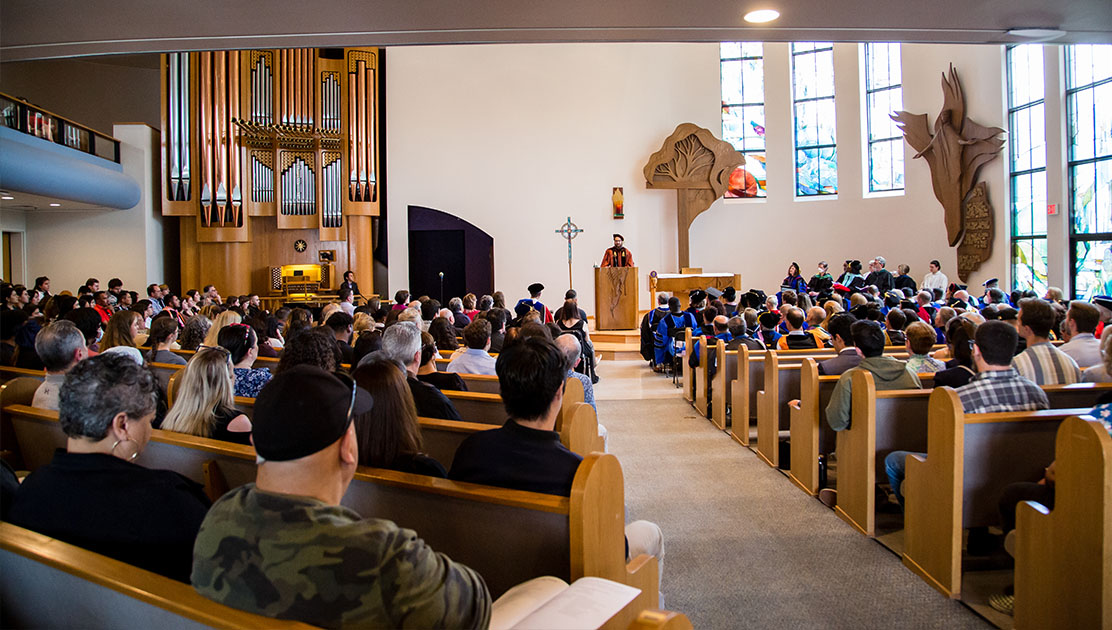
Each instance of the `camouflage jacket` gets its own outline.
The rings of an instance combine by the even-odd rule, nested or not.
[[[409,628],[487,628],[492,601],[483,579],[474,571],[429,548],[412,530],[403,529],[384,519],[363,519],[351,510],[309,498],[261,492],[252,483],[227,493],[211,507],[196,539],[191,580],[196,590],[206,597],[235,608],[275,618],[296,620],[324,627]]]

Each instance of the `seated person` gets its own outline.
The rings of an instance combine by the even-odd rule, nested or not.
[[[728,343],[733,339],[729,331],[728,320],[724,315],[717,315],[715,310],[707,309],[704,313],[711,315],[711,330],[707,337],[707,347],[711,348],[719,342]],[[688,359],[688,365],[693,368],[698,367],[701,361],[702,347],[701,338],[697,338],[692,341],[693,348]],[[707,355],[710,362],[708,366],[709,374],[713,377],[714,362],[713,357],[713,351],[708,350]]]
[[[762,351],[765,349],[762,343],[749,334],[748,326],[744,317],[736,316],[727,320],[727,328],[731,336],[730,340],[726,344],[726,350],[736,350],[743,345],[751,350],[758,351]]]
[[[233,391],[234,379],[230,355],[227,350],[219,346],[214,348],[203,348],[196,353],[186,366],[181,376],[169,411],[159,428],[186,434],[249,445],[252,425],[247,416],[234,407]]]
[[[150,363],[156,362],[173,365],[186,365],[186,360],[172,351],[179,334],[179,326],[177,320],[168,314],[159,314],[152,321],[147,343],[151,347],[146,356],[146,361]]]
[[[329,316],[322,327],[334,336],[336,346],[340,354],[340,364],[352,365],[353,355],[352,341],[354,325],[354,318],[345,312],[337,311]]]
[[[948,386],[955,388],[960,387],[968,383],[977,374],[973,360],[972,345],[977,325],[965,317],[961,317],[951,320],[947,327],[947,342],[950,355],[952,359],[946,363],[947,369],[939,371],[934,374],[934,387]]]
[[[778,341],[781,335],[777,330],[777,326],[781,324],[781,315],[779,311],[774,311],[770,310],[762,313],[758,316],[759,329],[758,336],[765,346],[770,349],[778,347]]]
[[[815,336],[821,347],[830,347],[830,333],[822,326],[827,316],[826,310],[820,306],[813,306],[806,311],[807,319],[803,328]]]
[[[1044,391],[1037,385],[1017,372],[1012,366],[1011,350],[1017,338],[1014,328],[1003,322],[991,321],[977,327],[973,357],[978,373],[969,383],[956,389],[965,414],[1039,410],[1048,408],[1048,399]],[[902,485],[905,475],[907,451],[894,451],[885,458],[886,470],[892,490],[901,506],[903,502]],[[925,457],[924,453],[916,454]]]
[[[661,318],[654,334],[655,361],[654,370],[660,371],[667,364],[671,364],[675,354],[674,340],[681,335],[684,328],[696,328],[696,321],[694,315],[681,309],[681,303],[678,297],[673,296],[667,299],[669,312]]]
[[[786,311],[783,316],[787,327],[787,333],[779,338],[776,348],[780,350],[797,349],[814,349],[824,346],[811,331],[803,329],[805,318],[804,312],[800,308],[784,306],[781,311]]]
[[[587,375],[576,372],[575,368],[582,359],[582,348],[578,339],[574,335],[566,333],[557,337],[554,341],[565,357],[568,364],[566,378],[575,378],[582,383],[584,391],[584,401],[597,411],[592,381]]]
[[[493,353],[500,353],[505,340],[506,326],[508,318],[508,311],[501,308],[490,308],[481,313],[481,317],[485,319],[491,323],[491,344],[488,352]]]
[[[58,320],[46,326],[35,336],[35,350],[45,366],[46,374],[42,384],[35,390],[32,406],[44,409],[58,410],[60,390],[65,379],[65,374],[80,362],[89,356],[83,333],[69,320]]]
[[[1099,383],[1112,382],[1112,332],[1101,338],[1102,358],[1101,363],[1086,369],[1083,373],[1083,382],[1090,382]]]
[[[417,534],[382,519],[366,519],[339,504],[354,476],[359,459],[358,436],[353,418],[372,410],[372,397],[346,378],[304,364],[279,373],[260,394],[255,407],[255,448],[260,459],[256,481],[234,489],[216,501],[206,518],[194,546],[192,584],[200,594],[231,607],[274,618],[295,620],[322,627],[419,627],[486,628],[491,612],[490,595],[481,577],[471,569],[431,550]]]
[[[509,418],[502,427],[473,434],[464,440],[457,450],[449,475],[451,479],[494,486],[564,496],[570,495],[574,478],[582,457],[563,446],[554,427],[563,400],[566,360],[555,344],[540,337],[530,336],[505,349],[498,357],[497,365],[502,397]],[[657,556],[662,573],[664,549],[660,527],[647,521],[636,521],[626,526],[627,559],[644,553]]]
[[[488,352],[491,340],[491,327],[490,322],[484,319],[480,319],[467,325],[463,331],[463,335],[466,348],[452,356],[446,371],[450,373],[461,373],[495,375],[495,359]]]
[[[928,355],[936,339],[935,331],[927,324],[923,322],[914,322],[907,327],[905,346],[909,354],[907,362],[908,368],[914,373],[933,373],[947,368],[943,362],[933,358]]]
[[[894,346],[904,345],[906,341],[906,336],[904,329],[907,324],[907,318],[904,312],[898,308],[892,308],[888,312],[885,318],[887,345]]]
[[[842,311],[831,316],[829,323],[829,331],[832,337],[831,343],[837,354],[832,358],[824,360],[818,363],[818,374],[823,375],[839,375],[861,363],[862,357],[854,346],[854,341],[851,332],[852,325],[858,320],[852,315]]]
[[[463,391],[468,391],[468,387],[458,373],[452,373],[445,371],[438,371],[436,361],[439,356],[438,347],[432,335],[427,332],[421,332],[421,353],[420,366],[417,372],[417,379],[421,381],[432,385],[440,390]]]
[[[828,423],[833,430],[840,431],[849,428],[851,413],[851,377],[854,370],[866,370],[872,372],[877,390],[920,389],[921,383],[916,373],[909,369],[907,363],[889,356],[883,356],[884,342],[884,332],[878,323],[866,320],[854,322],[851,327],[851,334],[856,348],[861,353],[862,359],[858,366],[843,372],[832,394],[826,410]]]
[[[431,335],[435,341],[438,350],[443,350],[456,351],[459,347],[457,339],[457,332],[451,321],[445,317],[436,317],[430,324],[427,332]]]
[[[259,348],[258,339],[254,330],[250,325],[240,323],[227,326],[220,330],[217,337],[219,346],[228,351],[232,362],[235,381],[233,396],[255,398],[264,385],[273,377],[268,367],[252,368],[258,356]]]
[[[462,417],[451,402],[434,386],[416,379],[422,353],[421,344],[422,335],[417,323],[400,321],[384,330],[381,348],[375,355],[381,354],[383,358],[393,361],[404,367],[407,372],[407,381],[416,406],[417,416],[462,421]],[[369,355],[362,360],[368,360],[373,355]]]
[[[1012,365],[1021,375],[1039,385],[1071,384],[1081,381],[1082,373],[1074,359],[1051,344],[1049,338],[1050,333],[1055,323],[1055,314],[1050,304],[1039,298],[1027,298],[1020,301],[1020,309],[1018,315],[1018,334],[1026,340],[1026,349],[1012,360]]]
[[[1064,326],[1070,332],[1069,341],[1058,347],[1059,350],[1072,357],[1082,370],[1102,363],[1100,340],[1096,338],[1094,334],[1100,321],[1100,310],[1092,304],[1080,300],[1076,300],[1070,303]]]
[[[365,362],[356,369],[353,376],[358,386],[365,390],[372,396],[374,403],[372,409],[355,417],[354,421],[358,443],[359,465],[446,478],[447,472],[438,461],[422,452],[423,444],[415,406],[407,384],[405,371],[394,362],[382,359]]]
[[[59,394],[59,424],[67,437],[65,449],[57,450],[52,461],[29,475],[18,490],[8,517],[12,523],[180,581],[189,581],[193,543],[210,503],[200,485],[172,471],[149,469],[131,462],[142,453],[151,435],[151,422],[155,415],[157,382],[152,374],[125,356],[109,354],[80,361],[68,374]]]
[[[306,329],[293,335],[288,338],[281,357],[275,371],[275,375],[298,365],[312,365],[329,372],[335,371],[341,367],[341,355],[331,330],[325,327]],[[295,313],[302,309],[295,309]]]

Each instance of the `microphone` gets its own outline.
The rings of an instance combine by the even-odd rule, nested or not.
[[[439,272],[438,276],[439,274],[440,279],[443,279],[444,275],[445,275],[444,272]]]

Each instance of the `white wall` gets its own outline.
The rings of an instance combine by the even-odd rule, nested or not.
[[[459,215],[495,237],[495,285],[510,297],[520,296],[529,282],[540,281],[549,286],[548,301],[556,305],[567,283],[565,242],[553,232],[569,213],[585,232],[575,242],[574,280],[584,307],[593,312],[593,270],[614,231],[623,232],[641,270],[642,307],[648,307],[647,273],[676,271],[675,194],[645,189],[641,168],[677,124],[692,121],[720,135],[718,44],[581,44],[402,48],[388,50],[387,90],[391,290],[406,286],[408,265],[406,207],[413,203]],[[770,44],[765,47],[769,179],[768,200],[720,200],[694,221],[691,231],[691,266],[741,273],[743,285],[775,290],[793,259],[809,274],[819,258],[828,260],[836,270],[843,259],[885,256],[891,268],[906,262],[920,279],[931,259],[938,258],[949,275],[956,280],[956,249],[947,247],[942,209],[932,193],[928,166],[906,149],[906,194],[867,198],[862,193],[863,148],[858,44],[835,46],[839,171],[838,198],[794,199],[788,44]],[[935,118],[942,103],[940,76],[953,60],[965,89],[968,114],[981,124],[1005,127],[1001,47],[996,46],[903,46],[904,109]],[[1005,159],[998,159],[981,170],[998,217],[993,257],[969,278],[972,285],[991,277],[1005,278],[1008,257]],[[625,186],[627,219],[612,220],[609,201],[611,186]]]
[[[718,46],[701,44],[582,44],[578,45],[510,45],[391,48],[387,53],[388,197],[391,292],[407,285],[408,262],[407,205],[422,205],[458,215],[494,236],[496,288],[514,299],[525,296],[525,286],[538,280],[546,285],[545,302],[557,307],[567,286],[567,244],[555,231],[569,214],[584,232],[574,240],[574,279],[582,307],[593,313],[593,266],[599,263],[614,231],[623,233],[641,271],[641,292],[647,296],[647,273],[676,271],[675,191],[645,190],[641,169],[679,123],[693,122],[720,134]],[[625,220],[613,220],[610,198],[613,186],[625,187]]]
[[[26,213],[28,265],[30,276],[50,276],[52,293],[64,290],[76,291],[89,277],[96,277],[104,290],[110,277],[119,277],[127,288],[144,295],[146,284],[164,281],[162,218],[158,201],[158,191],[152,174],[159,170],[158,156],[159,132],[144,124],[120,124],[113,127],[113,136],[121,141],[121,161],[125,173],[139,183],[142,194],[138,205],[127,210],[65,212],[35,211]]]

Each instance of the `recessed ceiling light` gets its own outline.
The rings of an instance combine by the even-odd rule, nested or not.
[[[1008,30],[1006,34],[1030,39],[1049,40],[1060,38],[1066,34],[1064,30],[1049,28],[1018,28]]]
[[[762,9],[748,12],[744,16],[744,20],[750,23],[766,23],[777,19],[780,15],[778,11],[770,9]]]
[[[52,207],[59,207],[62,205],[59,203],[50,203],[49,205]]]
[[[0,199],[7,200],[13,200],[14,198],[14,197],[6,195],[0,197]]]

